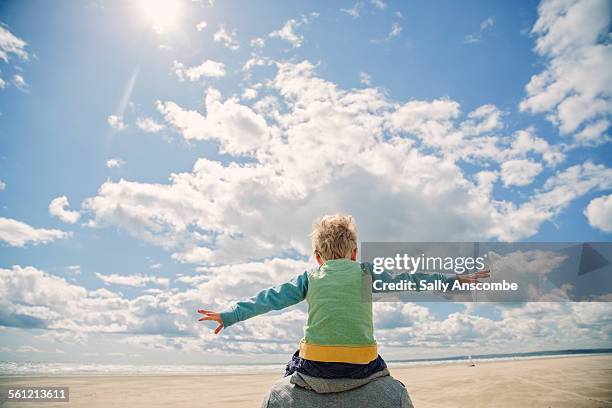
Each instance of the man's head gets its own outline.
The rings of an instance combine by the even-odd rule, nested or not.
[[[357,249],[357,229],[356,224],[352,216],[348,215],[337,214],[335,215],[327,215],[318,220],[314,223],[313,230],[311,234],[313,253],[319,263],[334,259],[348,258],[356,261]]]

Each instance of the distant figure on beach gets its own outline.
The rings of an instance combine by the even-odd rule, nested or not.
[[[299,387],[304,383],[312,384],[315,378],[319,383],[350,381],[360,381],[372,389],[394,381],[389,375],[386,363],[379,354],[374,336],[371,295],[368,301],[363,299],[363,277],[374,276],[372,264],[357,262],[358,248],[357,228],[353,217],[348,215],[327,215],[316,221],[311,235],[313,253],[318,265],[286,283],[260,292],[248,300],[237,302],[232,309],[221,313],[207,310],[197,310],[204,315],[199,321],[209,320],[218,322],[215,334],[236,323],[273,310],[279,310],[295,304],[305,299],[308,304],[308,320],[304,329],[304,336],[297,350],[287,365],[284,379]],[[463,282],[473,282],[489,276],[489,271],[480,271],[473,274],[449,277],[442,274],[404,273],[397,277],[418,283],[423,280],[429,282],[440,281],[451,284],[456,280]],[[388,377],[371,382],[366,381],[374,376]],[[324,393],[327,401],[333,393]],[[295,395],[302,395],[300,391],[293,390]],[[388,405],[366,405],[375,407]],[[316,393],[317,387],[311,387]]]

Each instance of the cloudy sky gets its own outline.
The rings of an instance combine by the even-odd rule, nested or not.
[[[305,304],[255,319],[214,336],[210,326],[196,323],[196,308],[224,309],[234,300],[294,277],[311,264],[308,235],[313,219],[325,213],[348,212],[357,217],[362,241],[609,241],[612,235],[612,151],[610,144],[612,82],[609,1],[437,2],[348,1],[270,2],[144,1],[57,1],[2,1],[0,20],[0,360],[229,363],[243,361],[284,361],[301,338]],[[586,347],[612,346],[612,309],[607,303],[491,305],[376,303],[377,338],[387,359]]]

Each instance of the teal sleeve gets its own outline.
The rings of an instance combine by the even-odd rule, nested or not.
[[[220,313],[225,328],[226,328],[236,323],[268,312],[272,310],[279,310],[295,304],[305,299],[308,288],[308,282],[307,271],[292,280],[281,285],[263,290],[254,296],[247,300],[238,302],[233,306],[231,310]]]
[[[452,284],[456,279],[456,275],[451,276],[439,273],[416,273],[411,275],[414,282],[418,282],[424,280],[430,283],[438,280],[443,282]],[[410,275],[408,274],[400,274],[398,279],[405,279],[404,275]],[[418,289],[418,284],[417,287]]]
[[[393,276],[386,270],[381,273],[374,273],[372,263],[362,263],[362,268],[369,272],[371,275],[373,280],[378,279],[388,282],[406,280],[414,282],[416,290],[419,291],[419,281],[424,280],[430,283],[438,280],[443,282],[452,284],[456,279],[456,275],[451,276],[439,273],[415,273],[413,274],[406,272]]]

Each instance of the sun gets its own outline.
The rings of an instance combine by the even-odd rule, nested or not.
[[[152,26],[152,27],[156,32],[161,33],[170,30],[176,26],[182,11],[181,0],[140,0],[140,9],[143,16]]]

